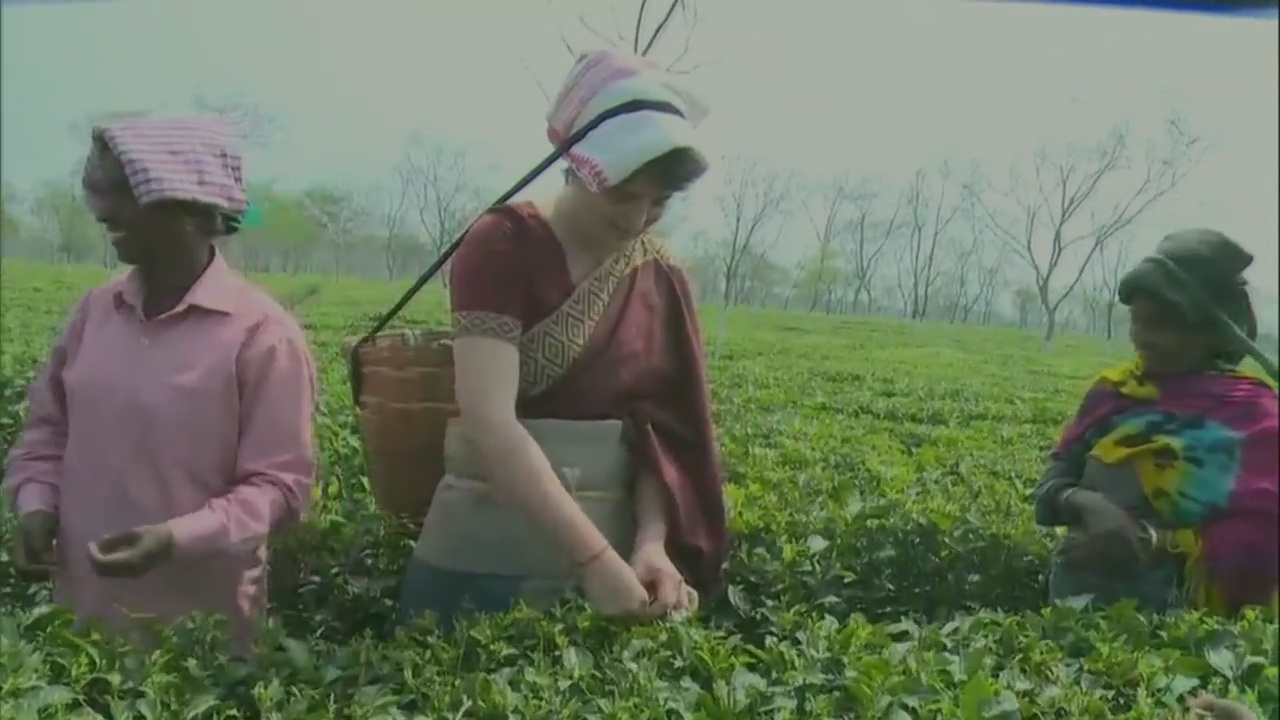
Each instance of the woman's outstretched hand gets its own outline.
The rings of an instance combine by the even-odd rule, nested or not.
[[[621,619],[648,620],[656,616],[649,594],[631,566],[613,549],[608,548],[582,565],[580,582],[587,600],[593,609],[602,616]]]
[[[654,614],[659,617],[668,615],[683,616],[696,611],[698,603],[698,593],[687,584],[682,574],[671,560],[662,543],[650,543],[636,548],[632,556],[631,565],[638,578],[648,592],[652,603],[651,607]]]

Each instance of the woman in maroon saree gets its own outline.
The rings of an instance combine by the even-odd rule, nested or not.
[[[607,145],[582,143],[569,158],[571,171],[562,194],[544,208],[523,202],[491,210],[474,225],[452,261],[450,272],[458,417],[446,433],[446,471],[433,500],[402,589],[401,620],[432,612],[447,631],[462,611],[500,612],[522,601],[543,607],[579,586],[592,606],[603,615],[651,618],[694,611],[698,597],[718,584],[727,543],[722,486],[697,319],[687,280],[658,239],[647,234],[669,199],[705,174],[707,163],[669,119],[636,115],[602,123],[601,132],[623,119],[637,126],[618,130],[646,147]],[[555,115],[584,83],[598,90],[650,71],[615,53],[594,53],[581,57],[552,115],[552,136],[594,118],[591,97],[580,98],[574,116],[558,128]],[[613,94],[613,103],[655,91],[642,81]]]

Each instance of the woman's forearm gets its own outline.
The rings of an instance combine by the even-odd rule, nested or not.
[[[500,495],[511,502],[559,542],[573,561],[581,563],[608,546],[608,541],[561,483],[542,450],[521,424],[513,418],[487,423],[473,423],[466,426],[475,430],[470,437],[477,449],[481,465],[486,477]]]
[[[1080,473],[1074,463],[1060,457],[1050,457],[1038,483],[1032,492],[1035,523],[1043,527],[1060,527],[1070,525],[1076,520],[1076,512],[1069,499],[1079,484]]]
[[[642,473],[638,479],[635,498],[637,532],[635,540],[635,548],[655,545],[665,545],[667,530],[665,491],[659,478],[649,473]]]

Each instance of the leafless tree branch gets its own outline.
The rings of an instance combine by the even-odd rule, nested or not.
[[[821,211],[821,221],[809,202],[801,201],[800,207],[813,232],[817,243],[815,260],[816,264],[807,268],[812,283],[809,312],[815,311],[819,303],[825,299],[829,313],[834,295],[834,287],[839,277],[837,270],[838,260],[834,257],[833,248],[839,232],[844,223],[844,211],[850,199],[850,182],[845,178],[835,178],[815,195],[821,198],[825,209]]]
[[[480,186],[474,181],[470,166],[470,155],[465,148],[452,147],[431,143],[420,136],[409,140],[406,145],[403,167],[410,179],[413,201],[410,205],[415,212],[429,251],[434,255],[439,255],[483,207],[484,202]]]
[[[882,189],[866,184],[851,196],[853,215],[847,231],[846,264],[855,284],[853,294],[855,307],[860,298],[864,303],[864,309],[869,310],[873,305],[872,282],[877,273],[881,256],[898,232],[905,194],[900,192],[894,195],[892,208],[885,217]]]
[[[789,199],[786,178],[765,168],[756,161],[742,160],[730,164],[727,170],[726,191],[718,198],[721,214],[727,229],[725,240],[719,248],[722,277],[722,301],[725,307],[740,300],[740,284],[744,263],[748,257],[762,252],[761,237],[770,225],[781,219]]]
[[[962,207],[953,192],[950,166],[945,163],[934,171],[918,170],[907,187],[904,200],[906,206],[908,241],[903,248],[899,266],[899,292],[904,305],[904,314],[910,319],[921,320],[927,317],[934,288],[942,272],[942,266],[937,262],[939,250],[951,224]]]
[[[1078,285],[1090,265],[1112,237],[1129,227],[1156,203],[1168,196],[1200,161],[1201,140],[1187,132],[1185,122],[1175,115],[1167,120],[1164,146],[1152,145],[1140,151],[1132,147],[1128,130],[1120,126],[1091,148],[1065,147],[1054,153],[1043,147],[1032,159],[1029,179],[1015,166],[1010,169],[1010,181],[1005,189],[970,186],[975,205],[989,230],[1033,273],[1038,298],[1046,318],[1046,342],[1053,337],[1057,312]],[[1075,270],[1065,268],[1074,255]]]

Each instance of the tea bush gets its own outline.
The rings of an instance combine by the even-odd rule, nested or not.
[[[1202,690],[1244,699],[1274,717],[1279,708],[1276,621],[1251,614],[1231,622],[1188,613],[1153,619],[1123,607],[1096,614],[1065,606],[1044,608],[1044,570],[1053,536],[1033,526],[1026,498],[1044,453],[1090,377],[1113,353],[1091,341],[1064,339],[1047,355],[1033,336],[1005,330],[735,311],[711,368],[716,418],[728,467],[733,546],[725,588],[695,621],[623,628],[593,618],[575,603],[541,616],[521,612],[469,623],[453,642],[436,637],[429,625],[396,634],[391,628],[397,584],[415,538],[386,524],[371,506],[340,345],[402,289],[363,281],[263,277],[261,281],[285,302],[306,298],[295,310],[310,334],[323,374],[319,424],[323,479],[311,517],[280,539],[273,551],[271,623],[262,654],[244,663],[229,663],[215,652],[213,621],[197,619],[171,630],[157,649],[146,653],[71,631],[67,616],[49,606],[48,587],[20,582],[12,573],[13,520],[6,513],[0,543],[0,717],[15,720],[54,718],[278,718],[282,719],[517,718],[1167,718],[1188,692]],[[105,273],[8,262],[3,265],[0,442],[7,450],[20,427],[25,387],[74,300]],[[446,317],[442,294],[429,292],[406,315],[409,323],[438,324]]]

